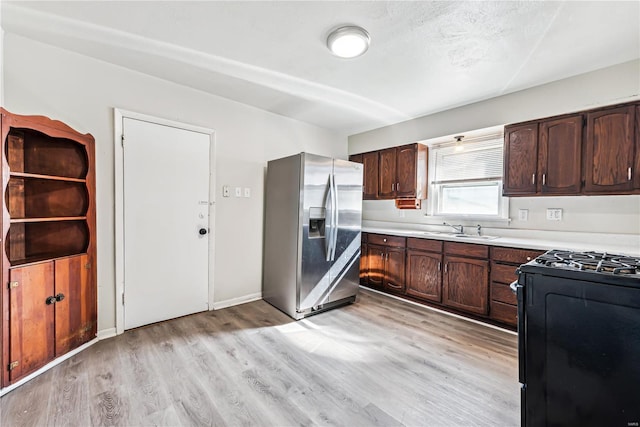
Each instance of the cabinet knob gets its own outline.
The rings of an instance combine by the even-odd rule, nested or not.
[[[383,241],[384,242],[386,243],[387,242],[387,238],[384,238]]]
[[[531,261],[531,257],[527,257],[526,259],[527,261]]]
[[[60,293],[55,296],[56,301],[59,302],[63,300],[64,300],[65,296],[63,293]]]
[[[56,297],[54,296],[48,296],[50,297],[46,298],[45,303],[48,305],[54,304],[56,301]]]
[[[206,235],[207,233],[207,229],[205,228],[200,228],[199,230],[199,234],[202,235]]]

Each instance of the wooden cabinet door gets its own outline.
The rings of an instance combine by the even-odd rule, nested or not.
[[[385,275],[384,288],[391,291],[398,293],[398,292],[403,293],[405,288],[405,252],[404,248],[387,247],[386,249],[385,264]]]
[[[640,104],[636,106],[635,121],[635,142],[634,146],[635,150],[635,166],[632,172],[634,183],[634,189],[640,190]]]
[[[396,197],[399,198],[403,197],[410,198],[416,198],[417,178],[417,173],[416,169],[417,163],[416,154],[416,144],[411,144],[396,148],[397,155],[396,172],[397,181],[396,186]]]
[[[505,129],[503,195],[507,196],[535,194],[537,189],[537,162],[538,140],[538,127],[537,123],[522,125],[506,126]]]
[[[55,293],[59,300],[55,305],[55,317],[56,327],[55,332],[56,356],[59,356],[89,341],[95,337],[96,327],[94,320],[96,312],[95,301],[96,301],[95,292],[91,279],[91,266],[87,255],[82,255],[55,260]]]
[[[448,306],[469,312],[483,315],[487,314],[488,302],[489,268],[489,262],[486,260],[482,260],[449,256],[445,256],[444,261],[443,292],[443,303]]]
[[[371,152],[362,154],[363,172],[363,199],[368,200],[373,200],[378,198],[378,186],[379,164],[379,159],[378,152]]]
[[[368,244],[367,247],[368,280],[368,285],[374,287],[382,288],[384,283],[385,263],[385,246],[380,246]]]
[[[362,164],[363,162],[363,154],[355,154],[349,156],[349,161]]]
[[[6,364],[12,366],[8,372],[8,383],[12,383],[43,366],[55,357],[54,324],[55,303],[47,304],[47,299],[54,295],[54,285],[53,262],[45,262],[23,267],[13,268],[9,271],[10,283],[8,292],[9,298],[8,334],[9,352]]]
[[[363,243],[361,245],[360,272],[360,277],[359,275],[360,284],[367,285],[368,281],[368,261],[367,244]]]
[[[411,249],[407,251],[406,279],[406,294],[419,298],[431,301],[441,302],[442,298],[442,278],[441,274],[442,256],[441,254],[419,251]]]
[[[582,160],[582,115],[576,115],[569,117],[547,121],[540,123],[538,157],[538,192],[550,194],[576,194],[580,192],[582,176],[581,170]]]
[[[628,106],[592,112],[587,115],[587,134],[585,142],[585,193],[596,194],[615,193],[627,191],[633,189],[633,170],[635,159],[634,134],[635,106]]]
[[[396,178],[396,165],[397,163],[396,148],[389,148],[391,149],[386,149],[379,152],[379,175],[378,198],[381,199],[394,199],[396,195],[395,189],[397,181]]]

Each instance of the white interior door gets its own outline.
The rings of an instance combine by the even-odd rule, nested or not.
[[[128,329],[201,311],[208,310],[209,186],[210,172],[209,167],[210,135],[125,117],[123,121],[123,145],[124,247],[124,326]]]

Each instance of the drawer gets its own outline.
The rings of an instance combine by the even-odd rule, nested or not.
[[[416,249],[426,251],[441,253],[443,248],[443,241],[439,240],[428,239],[418,238],[407,238],[407,247],[411,249]]]
[[[495,282],[499,282],[505,284],[509,284],[517,279],[516,270],[519,266],[511,265],[499,264],[495,262],[491,262],[491,280]]]
[[[535,258],[546,251],[538,251],[534,250],[510,248],[502,247],[491,247],[491,258],[493,261],[497,261],[518,264],[522,264],[527,262]]]
[[[508,285],[499,283],[491,282],[491,300],[509,304],[513,305],[517,305],[517,299],[516,294],[513,293]]]
[[[406,247],[406,237],[393,236],[374,234],[369,234],[367,238],[367,244],[373,244],[386,246],[399,247]]]
[[[517,306],[503,303],[495,301],[490,301],[490,318],[512,326],[517,326]]]
[[[444,250],[445,254],[452,255],[457,255],[469,257],[481,258],[485,259],[488,258],[489,252],[489,247],[484,245],[450,242],[444,242]]]

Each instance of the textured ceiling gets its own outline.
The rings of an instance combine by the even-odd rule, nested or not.
[[[640,2],[425,1],[420,2],[386,1],[223,2],[149,1],[2,2],[2,23],[4,30],[48,43],[290,117],[351,134],[640,58]],[[334,27],[352,23],[368,29],[372,39],[371,49],[361,57],[349,60],[333,57],[325,47],[326,36]]]

